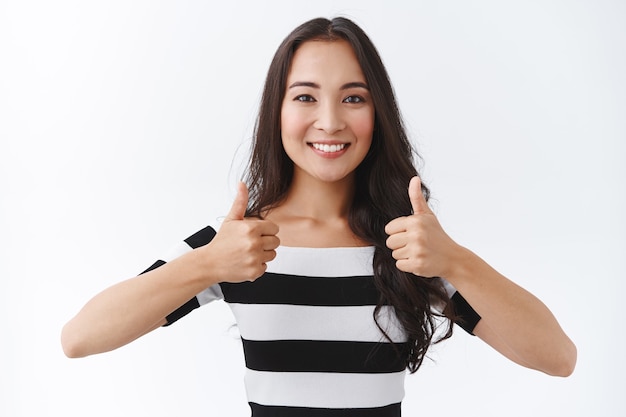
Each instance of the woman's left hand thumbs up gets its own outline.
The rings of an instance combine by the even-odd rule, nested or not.
[[[417,176],[412,178],[409,184],[408,191],[413,211],[411,215],[397,218],[386,224],[385,231],[389,236],[386,242],[387,247],[392,250],[392,255],[396,262],[397,269],[424,277],[446,277],[451,272],[455,251],[459,247],[445,232],[434,214],[430,209],[422,193],[420,180]]]

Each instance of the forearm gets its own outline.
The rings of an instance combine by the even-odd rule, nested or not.
[[[562,329],[552,313],[539,299],[502,275],[475,254],[464,248],[459,248],[454,265],[447,278],[468,301],[481,317],[482,325],[478,326],[475,333],[506,356],[520,364],[553,375],[568,375],[572,372],[576,359],[576,348]]]
[[[113,350],[132,341],[165,323],[165,317],[211,284],[211,280],[203,274],[196,260],[197,254],[192,251],[178,258],[144,274],[119,283],[103,291],[94,297],[64,326],[61,337],[64,351],[68,357],[80,357]]]
[[[185,240],[186,247],[195,248],[153,270],[115,285],[102,292],[89,301],[77,315],[64,326],[61,339],[64,351],[68,357],[79,357],[111,350],[126,344],[164,323],[166,317],[202,291],[218,283],[225,281],[234,282],[253,281],[265,272],[267,265],[276,255],[275,249],[280,243],[277,236],[278,226],[266,220],[244,218],[248,200],[247,188],[241,182],[234,205],[216,235],[212,227],[206,227]]]

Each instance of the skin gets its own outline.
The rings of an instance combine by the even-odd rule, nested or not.
[[[420,179],[414,176],[409,185],[408,190],[413,210],[412,215],[395,219],[386,225],[385,231],[389,236],[386,242],[400,270],[427,277],[439,276],[449,281],[468,301],[481,316],[481,318],[473,333],[505,356],[520,365],[556,376],[568,376],[574,371],[577,354],[576,347],[564,332],[551,312],[539,299],[505,277],[468,249],[459,245],[448,236],[427,204],[420,190]]]
[[[265,218],[280,224],[280,238],[285,246],[322,247],[337,246],[362,246],[366,244],[355,237],[348,225],[347,216],[353,194],[354,180],[354,171],[366,155],[371,145],[374,123],[374,108],[364,75],[350,45],[344,41],[329,42],[311,41],[303,43],[295,53],[287,80],[287,89],[281,110],[281,127],[283,147],[294,164],[294,173],[291,186],[285,198],[278,207],[266,214]],[[315,149],[314,144],[344,146],[340,152],[323,152]]]
[[[355,169],[365,156],[370,146],[374,121],[374,110],[363,74],[351,48],[345,41],[310,41],[302,44],[294,56],[287,83],[287,92],[281,108],[281,128],[284,148],[295,164],[293,181],[284,200],[261,219],[244,218],[248,197],[246,186],[241,182],[231,209],[213,241],[147,273],[112,286],[90,300],[76,316],[65,325],[62,334],[62,345],[67,356],[78,357],[115,349],[164,324],[166,316],[202,290],[217,283],[251,281],[262,275],[279,245],[309,247],[365,246],[349,229],[347,216],[354,189]],[[414,214],[395,219],[386,225],[387,243],[400,270],[427,277],[440,276],[451,282],[482,317],[474,331],[477,336],[514,362],[553,375],[567,376],[574,370],[577,350],[546,306],[534,296],[499,273],[471,251],[459,245],[446,234],[420,192],[419,178],[415,177],[407,186]],[[339,153],[321,152],[312,143],[345,146]]]

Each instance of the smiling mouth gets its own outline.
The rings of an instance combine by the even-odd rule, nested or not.
[[[333,153],[338,152],[344,150],[347,146],[348,148],[349,144],[329,144],[313,143],[309,143],[309,146],[311,146],[315,149],[322,152],[327,153]]]

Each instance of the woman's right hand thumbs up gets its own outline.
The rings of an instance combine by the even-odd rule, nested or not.
[[[275,250],[281,242],[277,236],[278,226],[273,222],[256,218],[246,218],[245,215],[248,203],[248,191],[245,183],[241,182],[238,185],[237,194],[230,210],[217,234],[209,245],[205,246],[207,252],[206,256],[211,268],[210,274],[216,278],[218,282],[234,282],[253,281],[262,275],[267,267],[266,263],[274,259],[276,255]]]

